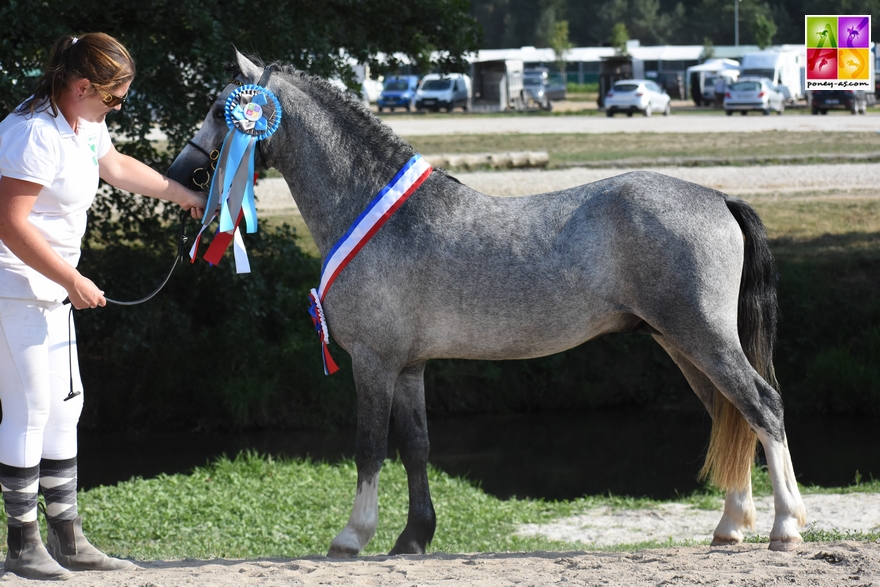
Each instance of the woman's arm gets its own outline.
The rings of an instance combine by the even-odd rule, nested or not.
[[[78,309],[107,305],[101,290],[90,280],[79,273],[77,269],[65,261],[54,251],[46,240],[30,222],[28,217],[42,188],[40,184],[6,177],[0,177],[0,239],[20,260],[48,278],[64,287],[72,304]]]
[[[143,163],[129,156],[120,153],[111,145],[110,149],[99,161],[100,176],[103,180],[116,187],[127,191],[175,203],[185,210],[190,210],[194,218],[202,218],[206,204],[206,195],[186,188],[181,184],[162,175]]]

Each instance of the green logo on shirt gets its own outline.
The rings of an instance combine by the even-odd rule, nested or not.
[[[92,153],[92,157],[93,165],[98,166],[98,160],[96,155],[97,153],[97,136],[93,135],[88,138],[88,145]]]

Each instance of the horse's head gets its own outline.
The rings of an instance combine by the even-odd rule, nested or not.
[[[235,60],[232,78],[213,103],[198,132],[188,143],[175,159],[168,171],[169,177],[193,189],[208,189],[223,141],[229,131],[224,110],[227,98],[238,87],[245,84],[257,84],[265,69],[256,65],[235,49]],[[259,165],[263,163],[258,157],[255,164]]]

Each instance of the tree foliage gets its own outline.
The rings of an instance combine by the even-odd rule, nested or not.
[[[377,62],[377,54],[402,55],[426,67],[464,71],[467,53],[479,49],[481,29],[468,14],[469,0],[411,0],[403,3],[386,0],[281,0],[262,4],[236,0],[83,0],[74,4],[58,0],[8,0],[0,5],[4,33],[0,38],[0,105],[3,116],[26,97],[33,88],[32,76],[41,70],[53,41],[63,34],[103,31],[116,37],[126,45],[137,62],[138,74],[132,88],[133,96],[111,122],[120,134],[136,142],[128,148],[150,162],[160,162],[143,140],[154,126],[167,134],[173,151],[189,138],[205,114],[210,101],[227,79],[223,64],[231,60],[230,44],[267,62],[280,60],[325,77],[337,76],[351,82],[350,58],[370,64],[377,73],[399,64],[393,58],[390,64]],[[430,63],[431,51],[439,51],[440,58]]]
[[[627,43],[630,37],[625,24],[621,22],[618,22],[613,25],[611,30],[610,41],[611,46],[615,49],[615,53],[619,55],[625,55],[628,53],[627,48]]]
[[[569,39],[569,26],[567,21],[558,21],[554,23],[554,33],[550,41],[549,45],[554,51],[555,61],[556,67],[563,76],[566,68],[566,54],[573,46]]]
[[[574,46],[612,46],[610,35],[613,25],[619,22],[625,25],[632,39],[639,40],[642,45],[676,44],[681,45],[702,45],[707,37],[716,45],[734,45],[734,0],[556,0],[552,3],[555,19],[568,21]],[[804,40],[804,14],[877,14],[880,10],[880,0],[741,0],[738,4],[740,43],[760,45],[767,42],[768,33],[774,43],[802,44]],[[524,0],[473,0],[472,14],[486,30],[485,48],[503,48],[527,45],[548,46],[530,23],[539,22],[542,8],[549,1],[531,2]],[[880,38],[880,20],[872,18],[872,38]]]
[[[754,29],[755,42],[761,49],[765,49],[772,44],[777,28],[773,20],[760,13],[756,13],[753,25]]]

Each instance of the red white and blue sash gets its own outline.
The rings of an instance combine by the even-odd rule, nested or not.
[[[344,268],[394,213],[431,174],[432,168],[420,155],[415,154],[394,177],[377,195],[351,226],[344,236],[332,247],[324,262],[319,288],[310,290],[310,303],[309,311],[322,346],[322,353],[325,375],[334,374],[338,369],[328,350],[329,334],[322,304],[327,291]]]

